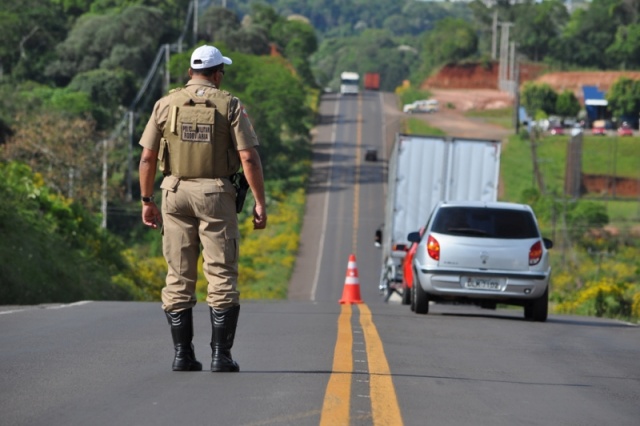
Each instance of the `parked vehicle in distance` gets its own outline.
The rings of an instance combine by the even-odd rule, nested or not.
[[[525,319],[542,322],[546,321],[548,314],[549,282],[551,270],[548,251],[553,245],[551,240],[542,237],[533,211],[530,206],[516,203],[467,201],[438,203],[426,224],[423,235],[418,232],[408,234],[408,240],[417,244],[413,265],[412,308],[417,314],[428,314],[430,301],[440,302],[469,303],[492,309],[499,303],[523,306]]]
[[[595,120],[592,124],[591,134],[594,135],[601,135],[603,136],[607,134],[607,126],[611,124],[606,121],[608,120]]]
[[[593,127],[591,130],[591,134],[595,136],[596,135],[601,136],[605,136],[607,133],[606,129],[603,127]]]
[[[438,100],[433,99],[429,99],[427,100],[419,100],[409,104],[405,104],[403,107],[403,112],[411,114],[414,113],[430,113],[437,112],[439,108]]]
[[[555,135],[553,136],[559,135],[563,135],[564,133],[564,128],[561,126],[554,126],[549,129],[550,136],[551,135]]]
[[[623,122],[621,126],[617,129],[617,132],[619,136],[633,136],[633,130],[629,124],[625,122]]]

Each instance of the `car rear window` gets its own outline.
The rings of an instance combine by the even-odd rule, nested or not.
[[[438,211],[433,224],[432,231],[443,234],[452,235],[460,235],[487,238],[518,239],[539,238],[539,233],[534,218],[530,212],[518,210],[494,208],[459,207],[444,207]]]

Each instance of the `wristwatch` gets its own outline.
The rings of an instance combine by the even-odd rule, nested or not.
[[[147,197],[143,196],[141,197],[141,201],[144,203],[149,203],[153,202],[154,198],[154,196],[152,195]]]

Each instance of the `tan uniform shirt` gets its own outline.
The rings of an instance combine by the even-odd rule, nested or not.
[[[156,102],[153,110],[139,143],[143,147],[155,152],[159,152],[160,142],[163,134],[163,130],[169,116],[170,96],[172,95],[167,95]],[[234,117],[231,123],[231,127],[230,131],[232,140],[237,150],[247,149],[259,145],[257,137],[247,114],[241,102],[237,102],[235,111],[229,111],[229,115]],[[185,86],[185,90],[194,93],[201,88],[217,90],[214,84],[206,80],[200,79],[191,79]]]

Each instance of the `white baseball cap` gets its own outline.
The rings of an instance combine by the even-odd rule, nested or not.
[[[223,56],[219,50],[215,46],[203,45],[194,50],[191,56],[191,69],[202,69],[214,67],[223,63],[228,65],[232,64],[232,60],[230,58]]]

